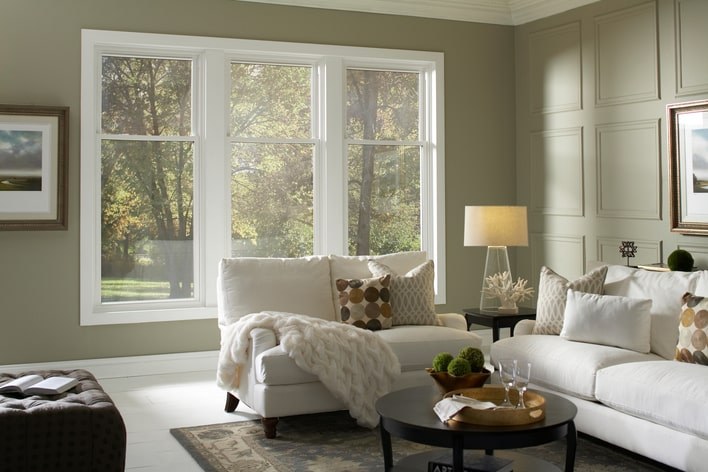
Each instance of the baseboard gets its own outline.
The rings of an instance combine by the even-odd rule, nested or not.
[[[60,370],[83,369],[90,371],[99,379],[189,372],[209,370],[216,372],[218,357],[218,351],[201,351],[197,352],[139,356],[50,362],[27,364],[0,365],[0,372],[11,373],[15,374],[27,371],[56,369]]]

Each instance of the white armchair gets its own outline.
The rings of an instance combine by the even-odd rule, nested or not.
[[[220,265],[218,281],[219,303],[219,324],[222,331],[222,354],[230,348],[224,335],[230,325],[248,314],[269,311],[297,313],[335,322],[340,322],[337,309],[339,293],[334,282],[339,278],[359,278],[372,277],[367,265],[369,257],[341,256],[315,256],[303,258],[284,259],[266,258],[245,258],[223,259]],[[261,416],[266,437],[275,437],[278,417],[339,410],[347,408],[345,404],[334,396],[315,375],[300,368],[279,344],[275,333],[269,329],[257,328],[250,331],[247,358],[240,370],[238,387],[228,390],[225,410],[232,412],[241,400]],[[374,333],[389,345],[401,364],[401,375],[395,380],[393,389],[433,383],[423,368],[429,367],[435,354],[442,351],[454,353],[467,346],[481,347],[481,337],[467,331],[464,316],[452,313],[437,316],[438,323],[434,325],[398,325]],[[427,260],[425,252],[409,252],[382,256],[371,256],[403,275]]]

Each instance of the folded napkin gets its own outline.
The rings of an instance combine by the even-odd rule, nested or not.
[[[435,412],[441,421],[445,423],[463,409],[467,407],[479,410],[492,409],[498,406],[492,402],[485,402],[460,395],[453,395],[452,397],[446,398],[436,403],[434,407]]]

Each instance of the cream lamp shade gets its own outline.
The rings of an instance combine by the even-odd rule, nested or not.
[[[486,294],[484,290],[486,282],[489,277],[508,272],[509,279],[511,279],[511,272],[508,257],[507,246],[528,246],[527,208],[522,206],[465,206],[464,241],[464,246],[487,246],[487,251],[480,303],[480,309],[484,311],[503,311],[509,313],[519,312],[517,306],[502,308],[500,300]]]
[[[465,206],[464,246],[528,246],[527,213],[526,207],[520,206]]]

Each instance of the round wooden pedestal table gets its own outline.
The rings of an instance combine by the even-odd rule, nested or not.
[[[499,470],[498,464],[506,461],[493,460],[497,458],[513,460],[513,472],[558,470],[554,465],[546,461],[510,451],[494,452],[500,450],[535,446],[566,438],[567,442],[565,471],[572,472],[574,467],[577,437],[574,419],[578,411],[573,403],[557,395],[543,392],[546,403],[545,418],[535,423],[511,426],[483,426],[455,421],[443,424],[433,410],[433,406],[443,397],[433,385],[429,387],[413,387],[392,392],[380,398],[375,405],[380,417],[380,429],[385,471],[428,471],[428,463],[449,460],[452,472],[464,472],[465,464],[474,465],[475,470],[486,470],[487,465],[492,470]],[[391,435],[415,442],[446,449],[413,455],[402,459],[394,469]],[[464,450],[481,450],[485,453],[473,455]]]

